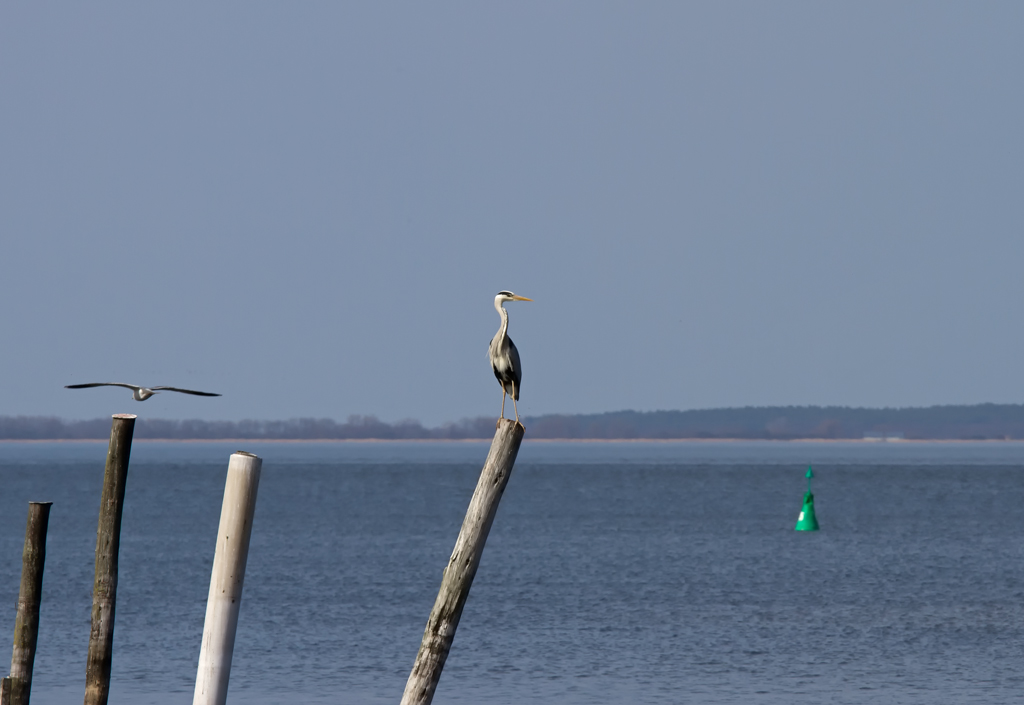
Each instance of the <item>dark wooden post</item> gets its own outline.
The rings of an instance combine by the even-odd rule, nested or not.
[[[522,425],[510,419],[501,419],[498,424],[489,454],[482,471],[449,562],[444,572],[440,589],[426,627],[422,641],[401,701],[401,705],[430,705],[447,657],[499,503],[510,476],[525,431]]]
[[[5,705],[28,705],[30,694],[34,660],[38,634],[39,615],[49,513],[52,502],[30,502],[29,507],[23,556],[23,567],[18,602],[10,676],[0,684],[0,704]]]
[[[113,416],[112,426],[105,471],[98,525],[92,617],[86,672],[86,687],[84,705],[106,705],[109,693],[118,567],[119,542],[126,480],[136,415],[118,414]]]

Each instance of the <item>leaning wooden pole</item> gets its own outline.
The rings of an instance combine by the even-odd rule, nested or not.
[[[451,557],[444,572],[440,589],[425,629],[424,635],[401,701],[401,705],[429,705],[432,700],[453,640],[472,583],[478,568],[485,544],[501,498],[509,479],[525,431],[522,425],[510,419],[500,419],[491,447],[469,506]]]
[[[117,414],[112,417],[112,428],[105,468],[97,535],[93,605],[86,673],[85,705],[106,705],[109,693],[118,567],[119,542],[126,482],[134,427],[136,416],[131,414]]]
[[[258,456],[239,451],[231,455],[228,470],[211,579],[193,703],[197,705],[223,705],[226,701],[232,657],[262,462]]]
[[[18,602],[10,676],[4,679],[0,688],[0,705],[29,705],[33,667],[38,636],[39,616],[49,514],[52,502],[30,502],[29,507],[23,556],[23,567]]]

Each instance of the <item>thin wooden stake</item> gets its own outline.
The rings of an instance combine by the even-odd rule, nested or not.
[[[450,650],[459,621],[482,555],[483,550],[501,498],[510,476],[525,430],[521,424],[509,419],[500,419],[489,454],[485,463],[449,562],[444,572],[440,589],[426,627],[422,641],[401,701],[401,705],[430,705],[441,674]]]
[[[85,705],[106,705],[109,693],[118,568],[119,544],[125,489],[134,427],[136,416],[131,414],[117,414],[112,417],[112,428],[105,470],[98,525],[92,617],[86,673]]]
[[[29,507],[23,556],[23,567],[19,595],[10,676],[4,679],[0,689],[4,692],[0,696],[0,705],[28,705],[30,695],[34,660],[38,636],[39,616],[49,514],[52,502],[30,502]]]
[[[262,461],[258,456],[239,451],[230,457],[210,586],[193,705],[225,705],[232,657]]]

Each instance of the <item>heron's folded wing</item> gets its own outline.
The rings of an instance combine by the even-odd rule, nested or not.
[[[517,349],[511,338],[507,338],[508,342],[508,355],[511,365],[511,375],[515,385],[515,400],[518,402],[521,383],[522,371],[519,354]]]

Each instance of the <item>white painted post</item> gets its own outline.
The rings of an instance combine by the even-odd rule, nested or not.
[[[224,705],[226,701],[231,664],[247,558],[262,462],[260,457],[239,450],[230,457],[208,600],[193,703],[197,705]]]

